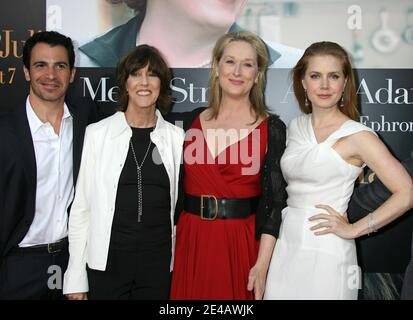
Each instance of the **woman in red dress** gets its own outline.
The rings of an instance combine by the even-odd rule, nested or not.
[[[278,163],[285,147],[285,126],[278,116],[270,115],[264,101],[265,72],[268,60],[265,44],[255,35],[248,32],[227,33],[220,38],[214,48],[209,93],[209,106],[196,117],[187,133],[184,148],[184,209],[180,215],[177,226],[175,258],[171,294],[171,299],[260,299],[263,293],[267,269],[271,255],[262,253],[273,251],[260,247],[260,238],[267,237],[271,240],[262,242],[273,247],[278,233],[281,220],[281,211],[285,205],[285,183]]]

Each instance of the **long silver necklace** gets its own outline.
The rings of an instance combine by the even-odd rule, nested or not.
[[[150,141],[145,154],[140,165],[139,164],[137,160],[135,152],[132,141],[132,137],[130,140],[130,145],[133,156],[134,161],[135,161],[137,172],[137,179],[138,199],[138,222],[141,222],[142,210],[143,212],[142,203],[142,197],[143,199],[142,192],[142,168],[145,161],[149,152],[152,143],[150,139]]]

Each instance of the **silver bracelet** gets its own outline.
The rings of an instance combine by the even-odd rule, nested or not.
[[[377,229],[373,219],[373,212],[369,213],[367,217],[368,219],[368,235],[370,235],[370,233],[378,232],[377,231]]]

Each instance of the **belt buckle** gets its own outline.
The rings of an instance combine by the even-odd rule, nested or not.
[[[200,210],[200,215],[202,220],[204,220],[211,221],[216,219],[218,215],[218,205],[217,198],[213,195],[201,195]],[[204,198],[213,198],[215,202],[215,215],[211,218],[204,217],[203,212],[204,206],[203,202]]]
[[[60,242],[59,240],[58,242],[52,243],[47,244],[47,250],[49,254],[51,254],[56,253],[61,251],[61,248],[58,246]]]

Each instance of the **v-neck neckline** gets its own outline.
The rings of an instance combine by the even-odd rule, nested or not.
[[[315,132],[312,122],[312,118],[310,113],[308,116],[309,126],[313,140],[317,145],[320,145],[324,143],[330,139],[333,135],[343,128],[346,123],[350,121],[352,121],[353,120],[349,119],[345,121],[335,130],[328,135],[327,138],[320,142],[318,142]]]
[[[246,139],[251,135],[253,131],[259,128],[269,117],[269,115],[265,118],[256,126],[244,137],[228,145],[215,155],[215,158],[213,155],[207,141],[202,124],[200,116],[198,116],[199,125],[202,133],[203,139],[207,149],[208,154],[212,159],[215,162],[218,157],[229,148],[232,146],[237,144]]]

